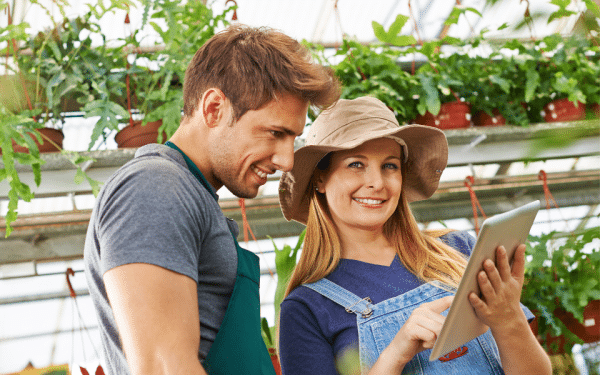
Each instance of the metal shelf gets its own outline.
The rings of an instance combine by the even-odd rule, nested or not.
[[[508,164],[516,161],[557,159],[600,155],[600,127],[598,122],[584,122],[541,124],[525,128],[506,127],[453,130],[446,133],[450,145],[449,166],[476,165],[492,163]],[[14,230],[9,238],[0,237],[0,264],[81,258],[85,235],[91,211],[86,209],[52,214],[21,215],[13,225]],[[543,183],[533,176],[499,176],[485,180],[477,180],[474,188],[485,212],[489,216],[500,213],[524,203],[537,199],[544,200]],[[411,204],[417,221],[427,222],[472,216],[470,197],[463,181],[442,182],[432,198]],[[583,171],[570,171],[558,173],[548,173],[548,185],[560,207],[583,205],[595,205],[600,203],[600,169]],[[288,222],[282,217],[277,196],[266,196],[246,201],[247,215],[256,238],[296,236],[305,226],[295,222]],[[90,194],[89,187],[76,185],[73,181],[75,170],[61,154],[43,155],[46,162],[42,168],[42,184],[35,190],[36,196],[59,196],[69,194]],[[95,159],[86,171],[92,178],[103,181],[122,165],[134,157],[135,148],[82,153]],[[588,128],[589,136],[578,140],[567,147],[557,147],[546,150],[533,156],[532,148],[550,130],[569,132]],[[243,228],[240,207],[237,199],[221,199],[220,204],[225,214],[238,222],[238,227]],[[19,167],[22,180],[26,182],[33,181],[33,177],[28,167]],[[0,199],[5,199],[8,188],[5,181],[0,184]],[[0,219],[0,233],[4,232],[4,221]]]

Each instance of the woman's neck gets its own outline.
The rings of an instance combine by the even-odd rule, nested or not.
[[[349,230],[338,231],[338,235],[340,239],[341,249],[341,257],[347,259],[352,259],[374,264],[389,266],[392,262],[396,254],[396,249],[384,235],[382,231],[353,229]]]

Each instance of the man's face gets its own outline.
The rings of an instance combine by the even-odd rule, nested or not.
[[[274,173],[278,170],[285,171],[291,170],[293,165],[294,145],[295,138],[303,132],[308,108],[308,102],[288,94],[280,94],[277,101],[273,100],[257,110],[249,110],[236,122],[226,124],[219,130],[218,137],[209,145],[212,179],[215,183],[215,187],[226,186],[229,191],[241,198],[254,198],[258,193],[259,187],[267,182],[267,176]]]

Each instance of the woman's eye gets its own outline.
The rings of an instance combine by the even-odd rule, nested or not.
[[[348,165],[348,167],[353,168],[358,168],[362,166],[362,163],[357,161],[355,162],[353,162]]]
[[[398,165],[393,163],[388,163],[384,164],[383,168],[386,169],[396,170],[399,169]]]

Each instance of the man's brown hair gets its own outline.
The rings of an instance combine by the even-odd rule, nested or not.
[[[324,67],[312,61],[309,51],[294,39],[278,31],[264,27],[256,28],[238,24],[229,27],[215,35],[199,49],[190,63],[186,71],[184,86],[184,116],[192,116],[204,92],[211,87],[219,88],[231,102],[236,121],[249,110],[257,110],[270,101],[277,98],[277,93],[287,93],[308,101],[313,107],[326,108],[337,100],[340,94],[340,84],[330,68]]]

